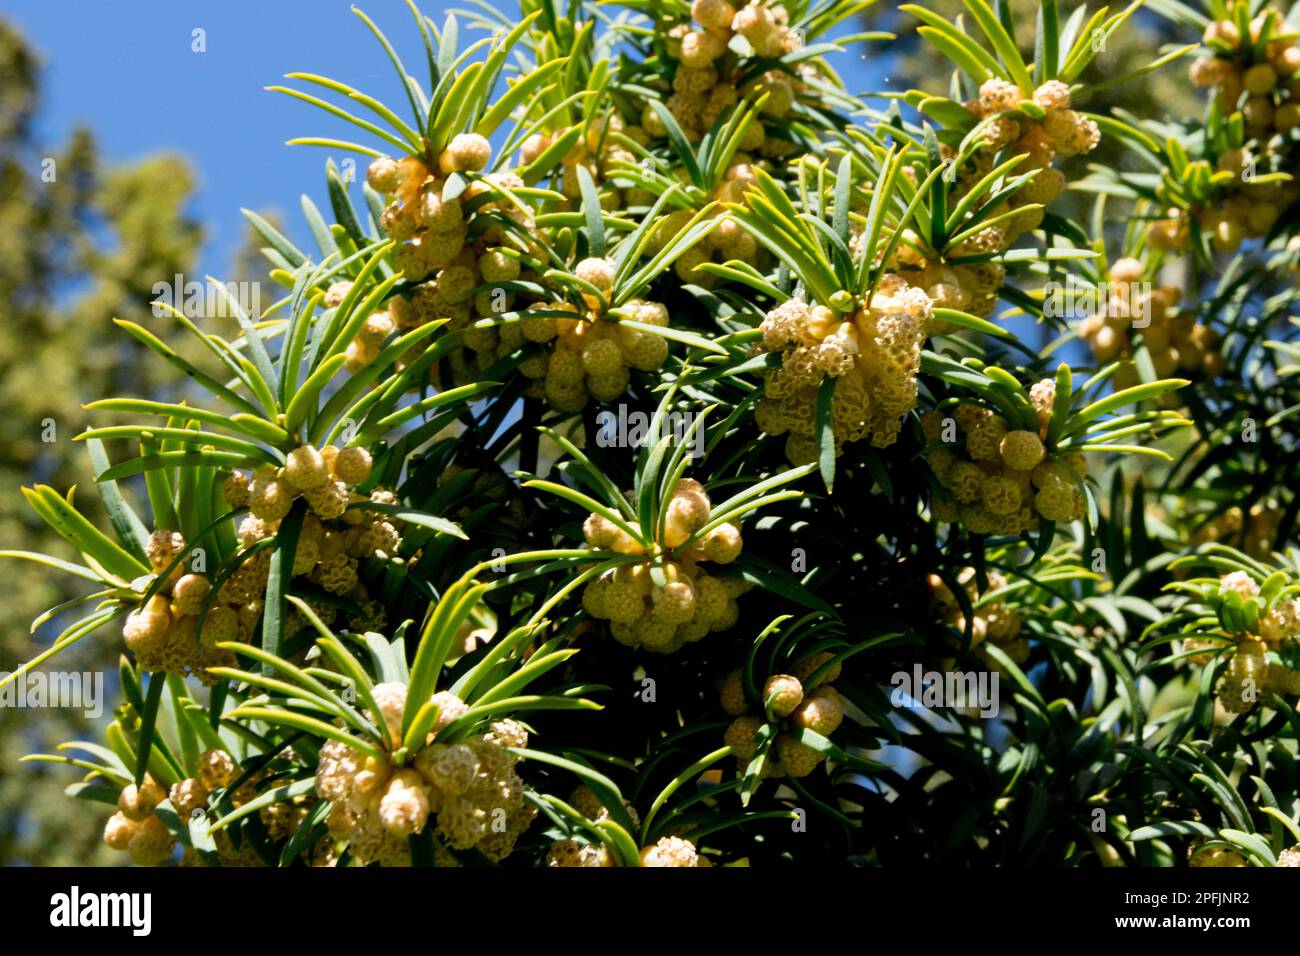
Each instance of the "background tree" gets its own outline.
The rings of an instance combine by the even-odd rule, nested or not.
[[[172,323],[151,318],[154,283],[192,272],[203,231],[184,209],[195,188],[189,165],[178,156],[160,155],[119,167],[103,166],[91,130],[76,128],[61,145],[39,143],[32,131],[41,106],[40,61],[17,28],[0,20],[0,317],[0,399],[6,412],[0,420],[0,538],[7,546],[67,555],[67,546],[26,508],[18,488],[40,480],[62,487],[91,485],[85,450],[70,441],[87,425],[82,405],[110,389],[143,387],[149,395],[177,389],[177,376],[167,365],[139,363],[139,345],[116,330],[112,318],[131,316],[164,335]],[[69,812],[63,782],[40,766],[14,764],[38,740],[43,745],[89,733],[79,713],[61,710],[29,711],[0,708],[0,861],[52,865],[106,860],[98,822]],[[80,593],[66,577],[52,577],[26,561],[5,563],[7,613],[0,627],[0,670],[11,670],[32,656],[33,646],[47,641],[56,621],[29,635],[27,623],[43,610]],[[87,640],[53,665],[65,670],[103,670],[106,676],[105,696],[112,699],[117,648]]]

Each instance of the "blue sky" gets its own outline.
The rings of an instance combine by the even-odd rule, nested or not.
[[[346,2],[292,0],[183,3],[143,0],[128,3],[88,3],[71,0],[5,0],[3,15],[18,25],[38,50],[43,62],[43,106],[38,129],[41,137],[58,142],[79,122],[92,127],[108,160],[123,161],[164,150],[185,154],[197,171],[198,191],[192,210],[208,231],[202,266],[205,271],[226,272],[243,230],[239,207],[283,210],[288,227],[299,230],[298,197],[303,192],[323,196],[325,149],[284,146],[295,135],[341,133],[343,126],[305,104],[263,89],[293,70],[331,75],[389,101],[400,91],[385,55]],[[404,2],[377,0],[364,7],[412,58],[420,45]],[[205,30],[206,52],[193,52],[195,29]],[[449,4],[425,4],[425,12],[440,19]]]
[[[345,0],[229,0],[181,3],[170,0],[89,3],[84,0],[5,0],[0,15],[17,24],[39,52],[43,63],[43,104],[37,129],[42,142],[61,142],[77,123],[91,126],[108,161],[125,161],[162,151],[183,153],[197,171],[198,189],[191,211],[204,225],[207,238],[199,268],[215,276],[227,273],[244,229],[239,207],[279,211],[291,237],[305,233],[297,203],[305,191],[324,208],[324,149],[284,146],[286,140],[299,135],[343,135],[350,127],[295,99],[263,90],[294,70],[334,77],[397,107],[402,94],[386,55]],[[424,53],[404,0],[366,0],[359,4],[391,38],[409,69],[415,73]],[[859,49],[835,59],[851,88],[865,88],[871,64]],[[419,7],[438,22],[460,4],[425,0]],[[203,30],[206,52],[194,52],[194,30]]]

